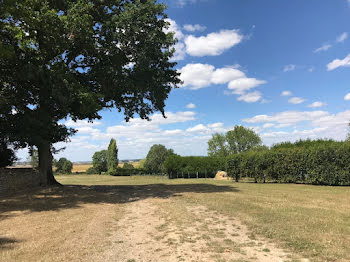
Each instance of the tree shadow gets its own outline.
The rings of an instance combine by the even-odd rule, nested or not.
[[[11,211],[35,212],[48,211],[72,208],[79,208],[82,204],[95,203],[93,204],[103,203],[120,204],[138,201],[150,198],[158,198],[167,199],[173,197],[180,196],[184,193],[201,193],[238,192],[236,188],[232,186],[205,184],[177,184],[173,185],[163,184],[135,185],[96,185],[92,186],[74,185],[67,185],[63,187],[37,188],[10,195],[6,197],[0,197],[0,220],[6,219],[7,217],[12,216]]]
[[[11,238],[1,237],[0,238],[0,250],[3,249],[11,249],[13,245],[14,244],[18,242],[17,240]]]

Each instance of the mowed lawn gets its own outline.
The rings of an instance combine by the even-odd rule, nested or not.
[[[164,222],[155,227],[160,235],[154,238],[155,243],[163,241],[170,249],[180,245],[193,245],[199,249],[197,255],[209,248],[211,257],[207,261],[260,261],[259,254],[247,255],[249,244],[258,250],[259,240],[262,236],[277,247],[288,252],[289,261],[297,261],[306,258],[312,261],[350,261],[350,187],[328,187],[307,185],[236,183],[229,181],[219,181],[208,179],[182,179],[172,180],[162,177],[118,177],[90,175],[61,175],[56,177],[61,184],[70,185],[60,188],[31,190],[10,196],[0,198],[0,261],[147,261],[132,257],[122,260],[124,249],[118,250],[118,245],[124,245],[129,239],[123,239],[122,235],[129,231],[133,233],[133,226],[124,229],[118,221],[124,223],[134,220],[134,225],[143,228],[143,224],[135,217],[145,204],[145,218],[148,209],[164,216]],[[239,243],[239,238],[230,238],[223,236],[221,242],[219,229],[223,231],[232,231],[231,218],[243,223],[237,226],[232,236],[238,236],[240,228],[246,225],[250,243]],[[194,239],[186,235],[186,226],[201,233],[200,237]],[[178,256],[175,261],[196,261],[194,254]],[[142,239],[150,236],[134,235],[140,239],[140,243],[134,243],[129,247],[142,250]],[[246,255],[247,259],[233,259],[228,253]],[[214,220],[219,220],[221,227],[214,230],[210,227]],[[167,254],[161,245],[151,253]],[[120,260],[109,249],[112,245],[120,256]],[[178,239],[172,235],[175,230],[184,237]],[[268,256],[271,248],[261,248]],[[163,256],[159,261],[172,261]],[[208,246],[201,251],[200,246],[204,244]],[[206,224],[201,223],[208,218]],[[136,212],[131,217],[130,212]],[[147,255],[147,249],[142,252]],[[193,259],[186,259],[191,255]]]

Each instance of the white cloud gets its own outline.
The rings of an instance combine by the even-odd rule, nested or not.
[[[315,102],[314,102],[311,104],[307,106],[311,108],[316,108],[326,106],[327,104],[323,102],[317,101]]]
[[[285,126],[293,125],[294,124],[305,121],[312,121],[318,118],[324,117],[329,115],[329,113],[325,111],[287,111],[279,113],[272,115],[257,115],[251,118],[243,119],[244,122],[249,123],[258,123],[275,122],[279,124],[283,124]]]
[[[275,124],[271,123],[267,123],[263,125],[263,128],[270,128],[275,126]]]
[[[224,84],[228,82],[237,79],[246,77],[245,76],[245,74],[241,71],[237,69],[237,66],[233,66],[231,67],[219,68],[214,71],[212,75],[211,80],[214,84]]]
[[[336,42],[340,43],[344,42],[347,38],[348,37],[348,33],[346,32],[343,33],[339,36],[338,37],[336,40]],[[349,1],[350,3],[350,0]]]
[[[281,94],[281,96],[291,96],[292,94],[292,92],[290,91],[283,91]]]
[[[188,103],[190,104],[186,105],[186,108],[191,109],[197,108],[196,107],[196,105],[192,103]]]
[[[173,20],[169,18],[168,18],[164,20],[170,24],[168,28],[164,30],[166,33],[173,32],[175,36],[178,40],[181,40],[184,36],[184,35],[179,27],[176,22],[176,21]]]
[[[308,68],[308,72],[312,72],[316,69],[312,66]]]
[[[195,25],[190,24],[186,24],[183,26],[184,30],[191,32],[199,31],[203,31],[207,28],[206,27],[198,24],[193,24]]]
[[[350,101],[350,93],[349,93],[345,95],[344,100],[349,101]],[[350,0],[349,0],[349,1],[350,1]]]
[[[180,78],[183,82],[183,87],[188,87],[191,89],[198,89],[202,88],[207,87],[213,84],[228,84],[229,91],[224,92],[229,95],[233,94],[240,95],[238,101],[252,102],[256,102],[262,98],[261,92],[253,92],[245,94],[250,90],[259,86],[267,82],[264,80],[259,80],[255,78],[247,78],[244,72],[237,70],[238,66],[234,66],[222,68],[215,69],[215,67],[211,65],[207,64],[201,64],[188,64],[179,70],[180,74],[181,72]]]
[[[197,2],[197,0],[176,0],[176,2],[179,7],[183,7],[188,4],[192,4]]]
[[[268,145],[284,141],[295,141],[299,139],[305,139],[309,138],[313,139],[322,138],[330,138],[338,140],[342,140],[345,138],[348,131],[348,123],[350,119],[350,110],[333,114],[326,111],[287,111],[269,115],[257,115],[251,118],[243,119],[243,122],[255,124],[263,124],[260,126],[255,126],[254,129],[258,131],[262,137],[263,141]],[[276,129],[281,128],[290,127],[293,126],[293,130],[291,131],[287,129],[278,131],[268,132],[263,132],[264,128],[272,127]]]
[[[242,95],[245,92],[262,84],[265,84],[266,82],[266,81],[253,78],[241,78],[234,80],[230,81],[228,85],[228,89],[233,90],[233,93]],[[257,97],[256,94],[255,92],[255,97]],[[241,100],[245,101],[243,98]]]
[[[344,59],[340,60],[341,59],[336,59],[331,62],[327,65],[327,70],[330,71],[331,71],[339,67],[350,67],[350,54],[348,54]]]
[[[286,65],[283,70],[285,72],[294,71],[296,69],[296,65],[292,64],[288,64],[290,65]]]
[[[314,53],[318,53],[324,51],[326,51],[332,47],[333,46],[329,44],[325,44],[320,47],[314,50]]]
[[[221,55],[225,51],[231,48],[239,43],[243,40],[243,36],[239,34],[239,30],[222,30],[219,32],[211,33],[206,36],[202,36],[198,37],[191,35],[187,36],[185,39],[186,48],[186,52],[192,56],[199,56],[199,57],[208,55],[213,56]]]
[[[298,97],[293,97],[288,100],[288,102],[292,104],[299,104],[304,102],[305,100],[305,99]]]
[[[237,100],[242,101],[249,103],[251,103],[259,101],[261,98],[262,97],[260,92],[256,91],[254,92],[252,92],[244,94],[238,97]]]
[[[214,66],[207,64],[202,64],[196,63],[198,64],[188,64],[180,69],[179,72],[181,73],[180,78],[184,83],[183,84],[184,87],[189,86],[193,89],[197,89],[209,86],[211,83],[211,78],[215,68]]]
[[[174,52],[173,56],[170,61],[179,61],[184,59],[186,55],[186,52],[184,43],[180,42],[178,42],[173,46],[175,49],[175,54]]]

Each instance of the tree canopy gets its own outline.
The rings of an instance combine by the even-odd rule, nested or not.
[[[262,143],[261,139],[257,133],[250,129],[242,126],[235,126],[233,130],[228,131],[226,134],[222,134],[216,133],[212,137],[208,142],[208,156],[215,156],[224,157],[229,155],[243,152],[251,149],[258,148]]]
[[[92,158],[92,164],[93,170],[99,174],[103,173],[101,172],[106,172],[108,168],[107,167],[107,150],[100,150],[102,151],[95,152]]]
[[[144,164],[144,168],[153,173],[159,173],[161,172],[163,168],[163,164],[167,158],[168,157],[174,154],[174,151],[171,149],[167,149],[164,145],[158,144],[154,144],[150,149],[148,153]]]
[[[173,67],[177,64],[169,61],[174,51],[175,35],[164,30],[170,25],[166,22],[165,5],[152,0],[123,0],[119,1],[81,0],[63,0],[55,1],[25,0],[21,1],[2,1],[0,12],[0,133],[16,147],[37,147],[39,154],[39,167],[42,185],[57,183],[52,174],[52,144],[62,141],[67,141],[76,131],[66,127],[62,121],[68,117],[74,120],[83,119],[93,120],[102,117],[98,112],[104,108],[115,108],[124,114],[127,121],[137,113],[142,119],[148,119],[151,113],[159,111],[164,115],[165,102],[170,91],[180,83],[179,74]]]

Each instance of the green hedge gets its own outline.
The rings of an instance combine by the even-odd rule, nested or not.
[[[114,176],[127,176],[138,175],[142,175],[147,174],[147,173],[145,169],[137,168],[132,169],[128,168],[123,168],[117,167],[119,168],[107,171],[107,174]]]
[[[228,175],[234,178],[238,181],[241,177],[248,177],[252,178],[257,182],[264,182],[267,180],[272,182],[289,183],[299,183],[323,185],[350,185],[350,144],[345,142],[336,142],[332,143],[317,143],[313,146],[306,146],[275,147],[261,152],[248,152],[234,155],[229,157],[227,161]]]
[[[169,178],[210,178],[215,177],[216,172],[220,170],[226,170],[226,158],[212,157],[195,157],[193,156],[183,157],[176,155],[170,155],[165,161],[163,165],[164,171],[168,174]]]

